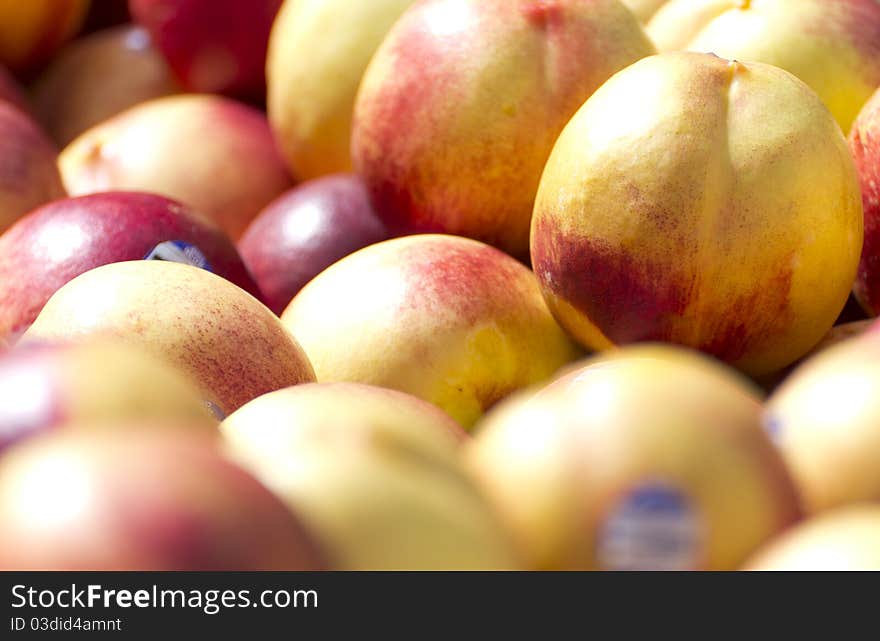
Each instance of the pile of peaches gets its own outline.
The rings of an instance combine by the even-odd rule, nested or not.
[[[871,319],[880,312],[880,0],[31,0],[0,5],[0,569],[193,570],[611,570],[880,569],[880,326]]]

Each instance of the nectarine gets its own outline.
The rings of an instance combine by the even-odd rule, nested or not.
[[[561,324],[585,345],[596,350],[637,341],[673,342],[695,347],[757,376],[781,369],[811,349],[833,325],[852,288],[862,244],[863,218],[857,174],[841,130],[815,93],[793,75],[770,65],[729,61],[704,53],[670,53],[643,59],[613,77],[589,99],[563,131],[546,166],[536,200],[531,239],[532,264],[548,303]]]
[[[467,428],[491,405],[513,391],[546,379],[577,355],[577,350],[549,314],[532,272],[499,250],[474,240],[444,235],[416,235],[371,245],[330,266],[301,290],[280,317],[301,343],[322,382],[351,381],[399,389],[440,406]]]
[[[801,517],[797,494],[780,457],[761,426],[761,396],[744,378],[699,354],[667,346],[637,346],[595,358],[531,396],[502,405],[479,425],[465,452],[470,469],[513,533],[531,569],[554,570],[716,570],[735,569],[754,549]]]

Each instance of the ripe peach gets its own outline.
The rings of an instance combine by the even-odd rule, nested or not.
[[[0,236],[0,335],[16,335],[26,330],[52,294],[76,276],[104,264],[148,258],[188,262],[209,270],[229,280],[259,298],[261,294],[229,238],[212,223],[179,203],[158,195],[134,192],[103,192],[85,196],[56,200],[31,212]]]
[[[51,142],[32,119],[10,103],[0,102],[0,234],[25,214],[48,201],[63,197],[65,193],[56,163],[57,151]]]
[[[746,564],[745,569],[761,571],[880,571],[880,504],[863,504],[844,507],[812,518],[793,528],[765,546]]]
[[[0,460],[0,567],[9,570],[315,570],[324,568],[323,556],[311,536],[284,504],[248,473],[221,456],[210,437],[145,425],[139,429],[123,427],[103,432],[65,431],[32,439],[8,451]]]
[[[324,177],[303,183],[274,200],[250,225],[238,244],[241,255],[260,287],[270,308],[280,314],[298,292],[319,273],[338,260],[363,247],[387,239],[389,234],[371,206],[366,188],[361,178],[355,174],[339,174]]]
[[[49,300],[21,340],[76,340],[95,335],[107,335],[144,348],[176,365],[193,377],[226,415],[261,394],[295,384],[314,381],[314,372],[300,346],[271,311],[239,287],[203,269],[175,262],[141,260],[104,265],[80,275],[59,289]]]
[[[634,16],[615,0],[423,0],[406,11],[393,27],[369,64],[356,99],[352,144],[353,164],[369,185],[375,207],[393,232],[444,232],[477,238],[519,257],[527,256],[530,218],[540,176],[558,134],[577,109],[610,75],[654,51]]]
[[[877,392],[880,381],[880,336],[866,333],[821,351],[798,367],[780,386],[769,399],[765,412],[765,422],[784,457],[800,490],[806,510],[816,512],[863,500],[880,500],[880,466],[876,465],[877,455],[880,450],[880,396]]]
[[[515,390],[546,379],[578,353],[548,312],[532,273],[511,257],[483,243],[455,236],[417,235],[373,244],[333,264],[302,289],[280,317],[301,343],[322,382],[352,381],[399,389],[440,406],[467,428],[491,405]]]
[[[283,0],[129,0],[129,8],[134,19],[149,30],[155,43],[162,52],[185,88],[192,92],[221,93],[259,100],[265,96],[265,74],[267,46],[271,27]]]
[[[713,53],[726,58],[771,64],[791,72],[809,85],[824,101],[846,134],[862,106],[880,84],[880,3],[875,0],[842,0],[831,2],[824,0],[670,0],[653,16],[647,30],[661,52],[684,49]]]
[[[859,175],[864,209],[864,245],[855,286],[854,293],[865,310],[872,316],[880,315],[880,88],[864,107],[850,132],[849,142]]]
[[[141,102],[175,93],[179,90],[163,58],[153,47],[148,33],[140,27],[121,26],[104,30],[74,41],[62,49],[38,78],[33,88],[34,111],[40,121],[58,145],[64,146],[91,127]]]
[[[766,64],[730,62],[709,54],[670,53],[644,59],[616,75],[589,99],[561,134],[546,167],[537,196],[531,237],[533,266],[549,306],[563,326],[586,346],[596,349],[645,340],[679,343],[705,351],[755,376],[782,369],[812,348],[830,328],[843,307],[854,280],[862,242],[862,208],[855,168],[839,126],[813,91],[790,73]]]
[[[698,354],[668,346],[626,347],[592,360],[533,395],[501,406],[477,426],[474,439],[466,446],[466,460],[481,486],[515,535],[531,569],[672,570],[734,569],[758,546],[801,516],[795,487],[760,422],[761,400],[756,390],[734,372]]]
[[[352,168],[350,153],[352,121],[356,93],[367,65],[394,22],[415,0],[297,0],[284,3],[273,24],[267,59],[267,106],[269,119],[292,172],[299,179],[306,180],[333,173],[350,172]]]
[[[322,540],[333,569],[358,570],[441,570],[515,569],[518,565],[510,540],[487,503],[464,472],[458,455],[462,432],[449,417],[427,403],[399,392],[358,384],[316,384],[277,391],[255,399],[228,417],[220,426],[230,455],[274,490]]]
[[[24,345],[0,357],[0,454],[13,443],[59,426],[84,425],[94,428],[122,425],[127,421],[140,422],[156,421],[157,426],[182,427],[216,433],[219,418],[211,411],[209,401],[194,382],[177,369],[137,348],[112,341],[94,340],[78,344],[36,344]]]
[[[100,191],[121,190],[150,191],[178,200],[211,218],[235,241],[261,209],[290,186],[290,181],[264,115],[255,109],[229,99],[210,95],[181,95],[155,99],[131,108],[85,132],[64,149],[58,160],[64,182],[72,196]]]

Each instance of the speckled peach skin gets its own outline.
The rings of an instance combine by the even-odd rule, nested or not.
[[[338,261],[305,286],[284,311],[280,319],[299,340],[315,368],[319,382],[359,382],[399,389],[440,406],[468,429],[489,406],[519,388],[544,380],[579,353],[550,315],[531,272],[508,255],[478,241],[447,235],[417,235],[374,244]]]
[[[195,247],[207,262],[207,268],[260,298],[260,292],[229,238],[211,222],[178,202],[153,194],[138,192],[102,192],[85,196],[57,200],[33,210],[0,236],[0,335],[16,336],[27,329],[52,294],[75,277],[98,266],[115,262],[145,259],[159,244],[171,241],[181,241]]]
[[[354,167],[368,183],[376,210],[395,233],[416,231],[450,233],[479,239],[519,257],[526,256],[532,207],[541,172],[558,134],[580,105],[612,74],[655,50],[632,14],[616,0],[428,0],[414,5],[396,22],[371,61],[362,81],[355,107],[352,149]]]
[[[52,296],[20,341],[56,339],[75,340],[97,335],[111,336],[139,346],[179,367],[211,394],[226,415],[261,394],[295,384],[314,381],[314,371],[298,343],[271,311],[243,290],[222,278],[197,267],[171,262],[142,260],[110,264],[88,271],[69,282]]]
[[[722,57],[771,64],[791,72],[809,85],[825,102],[846,134],[860,109],[880,84],[880,4],[874,0],[685,0],[670,0],[654,15],[646,30],[661,52],[685,49],[694,51],[714,53]]]
[[[230,99],[204,94],[187,94],[156,99],[137,105],[86,131],[67,146],[58,159],[64,183],[72,196],[111,190],[134,190],[155,192],[180,201],[212,219],[235,240],[266,205],[291,186],[291,181],[276,146],[265,115],[256,109]]]
[[[849,297],[862,245],[862,207],[855,167],[840,129],[825,106],[806,85],[784,70],[758,63],[735,63],[708,54],[672,53],[644,59],[613,77],[586,103],[561,134],[545,170],[536,201],[531,240],[533,266],[549,306],[562,325],[584,345],[597,350],[635,341],[668,341],[698,348],[755,376],[777,371],[806,353],[827,333]]]
[[[260,482],[221,455],[208,436],[154,428],[149,422],[140,426],[93,433],[67,431],[32,439],[5,454],[0,462],[0,566],[5,569],[56,570],[316,570],[327,567],[318,546],[293,513]]]
[[[75,343],[40,343],[23,345],[0,357],[0,453],[17,443],[50,430],[81,427],[92,429],[114,428],[129,421],[154,421],[160,426],[183,427],[209,434],[216,432],[219,421],[209,408],[209,399],[194,381],[175,368],[138,348],[113,341],[99,339]]]

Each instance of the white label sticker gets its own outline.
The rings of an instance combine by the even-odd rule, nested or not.
[[[597,543],[597,558],[600,568],[606,570],[698,570],[702,556],[702,529],[699,516],[684,493],[667,483],[653,482],[639,485],[624,494],[612,507],[599,529]]]
[[[155,247],[145,256],[144,260],[159,260],[175,262],[191,265],[209,271],[213,271],[210,264],[204,254],[195,246],[186,242],[177,240],[173,240],[160,243]]]

